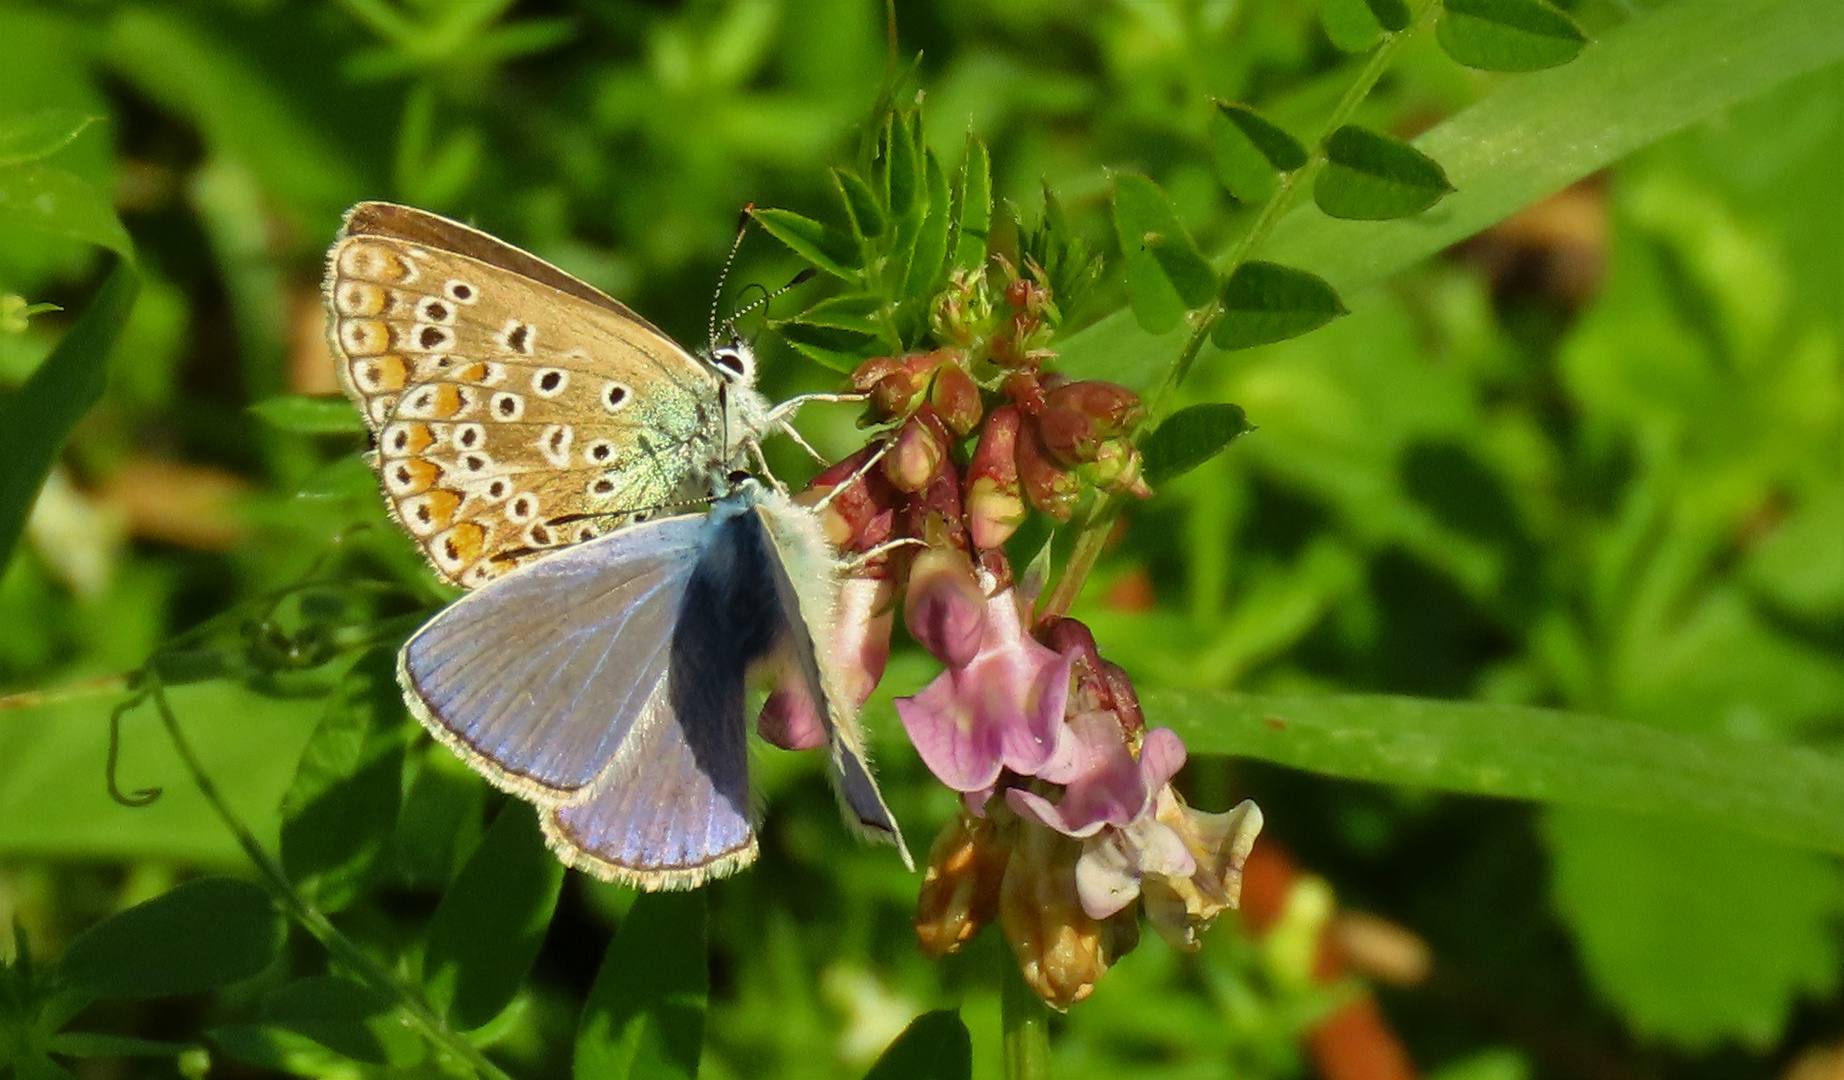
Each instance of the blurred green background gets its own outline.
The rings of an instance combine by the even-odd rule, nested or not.
[[[393,686],[335,664],[276,673],[246,655],[321,619],[383,643],[438,594],[384,518],[353,433],[285,431],[248,408],[277,395],[336,395],[318,295],[322,256],[347,205],[389,198],[467,219],[615,294],[685,341],[700,342],[718,271],[744,203],[831,214],[829,165],[850,161],[888,71],[917,55],[929,144],[953,163],[970,129],[991,145],[996,193],[1037,214],[1044,183],[1112,261],[1108,170],[1142,171],[1162,184],[1206,252],[1223,251],[1253,215],[1219,183],[1207,133],[1211,97],[1249,102],[1298,131],[1313,131],[1361,62],[1332,43],[1317,0],[942,1],[750,0],[673,5],[604,0],[0,1],[0,120],[54,107],[102,118],[48,161],[114,204],[144,277],[96,407],[55,466],[0,585],[0,693],[0,801],[0,912],[47,959],[93,921],[203,871],[247,874],[235,842],[192,788],[150,713],[125,722],[121,785],[166,789],[151,807],[125,809],[105,791],[106,721],[127,673],[181,632],[302,578],[340,535],[339,566],[403,583],[408,596],[326,598],[232,620],[174,681],[173,705],[232,804],[273,845],[304,746],[331,709],[396,711]],[[1835,63],[1779,82],[1346,299],[1353,313],[1309,337],[1203,360],[1178,402],[1235,401],[1259,429],[1133,511],[1075,611],[1145,691],[1368,692],[1564,708],[1717,739],[1844,750],[1844,72]],[[1318,932],[1358,934],[1355,965],[1421,1072],[1451,1080],[1840,1077],[1843,882],[1836,859],[1706,823],[1467,798],[1200,755],[1183,784],[1206,810],[1254,796],[1269,822],[1262,841],[1316,879],[1276,930],[1258,940],[1226,917],[1194,958],[1150,938],[1054,1028],[1057,1076],[1313,1076],[1304,1035],[1354,982],[1322,987],[1307,975]],[[996,1076],[1000,945],[990,933],[943,965],[920,957],[907,922],[917,886],[885,852],[844,845],[817,761],[766,750],[757,757],[769,805],[761,864],[710,889],[712,969],[703,1076],[855,1076],[922,1009],[959,1005],[974,1038],[976,1076]],[[414,950],[432,909],[501,801],[440,750],[398,739],[375,859],[360,886],[324,905],[389,967]],[[631,895],[571,876],[517,1009],[496,1022],[494,1055],[519,1077],[564,1075],[577,1010]],[[90,241],[1,217],[0,390],[24,383],[98,286],[107,258]],[[1460,68],[1424,32],[1409,41],[1357,117],[1410,138],[1519,78]],[[298,941],[268,972],[225,993],[93,1007],[87,1028],[180,1042],[260,1013],[265,994],[324,963]],[[925,657],[900,650],[869,718],[893,807],[920,848],[954,809],[905,744],[887,701],[931,676]],[[798,261],[759,231],[746,240],[727,294],[792,277]],[[1582,0],[1566,7],[1594,39],[1687,4]],[[767,335],[762,344],[770,396],[838,382]],[[804,426],[829,454],[853,449],[852,415],[815,408]],[[1069,328],[1116,313],[1127,295],[1113,263]],[[81,1060],[82,1076],[171,1075],[171,1058]],[[219,1041],[213,1060],[231,1075],[284,1068]],[[1134,383],[1129,360],[1089,346],[1082,372]],[[285,1067],[305,1075],[356,1075],[349,1060],[305,1055]],[[1536,159],[1552,151],[1535,126],[1503,137]]]

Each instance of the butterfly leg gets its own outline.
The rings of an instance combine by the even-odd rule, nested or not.
[[[835,486],[813,506],[816,512],[823,512],[838,495],[861,481],[889,450],[895,441],[887,437],[874,453],[869,456],[856,471]]]
[[[895,550],[909,546],[927,547],[926,541],[913,537],[904,537],[892,540],[869,549],[844,562],[840,569],[840,576],[847,578],[857,576],[872,562]]]
[[[797,395],[777,404],[769,411],[765,420],[766,425],[784,424],[803,406],[810,403],[858,403],[867,399],[868,394],[863,392],[851,392],[849,393],[813,393]]]
[[[779,430],[809,454],[814,460],[822,465],[828,464],[826,459],[804,439],[798,431],[786,420],[776,422]]]

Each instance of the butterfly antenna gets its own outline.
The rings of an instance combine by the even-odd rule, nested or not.
[[[740,214],[733,242],[721,268],[711,307],[707,330],[710,347],[715,350],[718,345],[718,312],[729,273],[734,263],[750,222],[753,210],[753,203],[745,205]]]
[[[755,288],[762,289],[763,295],[735,311],[726,322],[734,327],[735,322],[743,316],[759,308],[765,308],[778,297],[815,277],[818,272],[815,268],[809,267],[802,270],[783,286],[771,291],[758,284],[753,284]]]

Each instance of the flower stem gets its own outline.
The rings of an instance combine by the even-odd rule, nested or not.
[[[412,1026],[435,1046],[458,1058],[485,1080],[512,1080],[507,1074],[433,1012],[419,996],[349,938],[294,888],[279,864],[229,806],[183,734],[157,674],[149,667],[141,694],[152,699],[170,739],[195,784],[254,865],[265,887],[284,910],[374,990],[398,1006]]]
[[[1399,49],[1434,7],[1435,0],[1416,0],[1412,20],[1403,30],[1386,34],[1325,121],[1306,163],[1283,175],[1251,225],[1224,259],[1219,271],[1225,280],[1261,247],[1292,204],[1297,192],[1305,189],[1327,162],[1325,146],[1331,134],[1347,123],[1389,65]],[[1113,522],[1113,514],[1097,512],[1080,530],[1069,563],[1043,608],[1043,614],[1064,614],[1076,599],[1097,560]],[[1153,421],[1164,415],[1164,405],[1191,369],[1223,312],[1221,299],[1213,299],[1191,317],[1193,330],[1148,403],[1146,431],[1151,429]]]
[[[1002,978],[1003,984],[1001,1002],[1002,1021],[1003,1073],[1005,1080],[1049,1080],[1051,1074],[1049,1060],[1049,1008],[1035,991],[1025,982],[1012,952],[1008,949],[1001,954]]]
[[[1264,243],[1294,201],[1296,193],[1306,188],[1327,163],[1325,146],[1331,135],[1350,120],[1402,46],[1432,8],[1435,0],[1419,0],[1410,22],[1403,30],[1386,34],[1380,44],[1374,48],[1360,72],[1328,116],[1305,164],[1282,175],[1252,224],[1232,248],[1219,269],[1225,280]],[[1193,317],[1193,330],[1149,404],[1148,417],[1159,417],[1165,400],[1186,377],[1223,312],[1220,299],[1214,299]]]

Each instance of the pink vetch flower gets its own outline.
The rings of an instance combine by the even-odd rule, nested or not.
[[[1012,590],[1005,589],[985,600],[983,629],[978,650],[964,666],[950,667],[914,696],[895,700],[907,734],[930,771],[947,786],[963,793],[990,793],[1005,768],[1022,776],[1041,776],[1056,782],[1075,764],[1076,740],[1064,721],[1073,660],[1038,643],[1025,631]]]
[[[839,607],[829,641],[817,644],[827,652],[828,667],[835,677],[835,691],[847,699],[854,710],[868,699],[880,681],[888,659],[895,612],[893,603],[894,581],[879,575],[847,578],[841,585]],[[771,744],[790,750],[812,749],[827,744],[826,728],[798,675],[793,670],[784,670],[775,689],[764,702],[758,721],[758,733]]]

